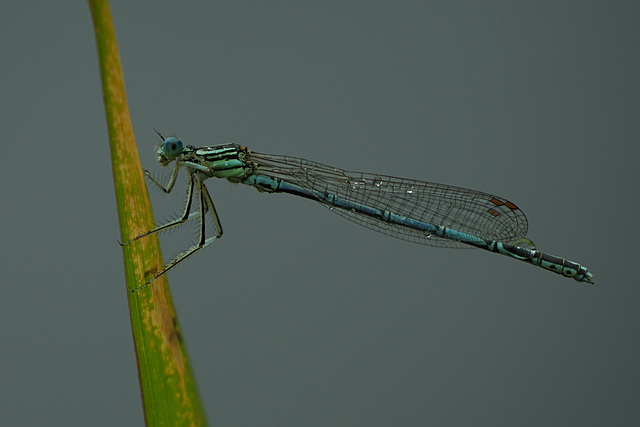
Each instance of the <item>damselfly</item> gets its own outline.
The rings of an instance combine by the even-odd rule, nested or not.
[[[165,138],[158,132],[163,141],[157,152],[157,160],[163,167],[175,161],[175,166],[166,187],[145,171],[150,181],[168,194],[173,188],[180,168],[185,165],[188,175],[187,201],[181,217],[161,225],[121,245],[127,245],[143,237],[177,226],[195,218],[200,217],[200,231],[197,243],[171,261],[143,285],[131,291],[140,290],[199,250],[207,246],[222,235],[222,228],[211,197],[204,183],[207,178],[215,177],[252,186],[262,193],[287,193],[316,201],[349,220],[376,231],[404,240],[426,245],[444,247],[475,247],[515,258],[579,281],[593,284],[593,275],[584,266],[569,260],[537,251],[530,240],[524,238],[529,227],[524,213],[513,203],[501,197],[473,190],[446,185],[374,174],[348,171],[295,157],[256,153],[241,145],[227,144],[204,147],[184,146],[180,139],[173,137]],[[205,232],[205,216],[209,212],[216,229],[212,237],[207,238]],[[191,212],[195,193],[199,201],[199,210]]]

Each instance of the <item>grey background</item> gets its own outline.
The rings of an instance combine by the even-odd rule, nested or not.
[[[509,259],[483,252],[423,247],[392,239],[352,224],[316,204],[283,195],[266,195],[221,181],[208,183],[226,232],[222,239],[169,274],[172,292],[209,421],[219,425],[566,425],[631,425],[640,422],[638,285],[639,21],[637,2],[396,2],[385,6],[369,2],[239,2],[233,3],[113,2],[112,11],[119,41],[133,122],[144,166],[156,171],[153,127],[197,146],[235,141],[261,152],[294,155],[341,167],[459,185],[498,194],[519,204],[530,220],[529,236],[541,250],[583,263],[596,275],[594,288]],[[0,415],[6,425],[141,425],[142,415],[128,313],[104,114],[90,14],[86,3],[5,2],[1,19],[1,116],[3,133],[0,328],[1,348]],[[169,217],[182,208],[184,175],[174,195],[152,194],[157,218]],[[166,258],[187,246],[195,231],[187,227],[162,238]]]

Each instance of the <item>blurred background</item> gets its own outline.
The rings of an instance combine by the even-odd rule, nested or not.
[[[640,367],[637,262],[638,185],[640,12],[637,2],[399,2],[376,4],[369,2],[163,2],[111,3],[133,122],[144,168],[167,174],[155,163],[156,130],[197,146],[236,142],[260,152],[292,155],[344,168],[470,187],[511,199],[528,215],[530,237],[541,250],[582,263],[595,274],[593,287],[485,251],[441,249],[414,245],[361,228],[314,203],[284,195],[268,195],[223,181],[207,182],[225,231],[223,238],[168,274],[172,292],[209,423],[221,425],[637,425],[640,420]],[[128,311],[106,129],[92,24],[87,3],[60,4],[26,1],[3,5],[0,118],[5,136],[2,187],[0,330],[2,362],[0,412],[6,425],[141,425],[143,420]],[[183,173],[171,195],[152,192],[155,215],[160,221],[182,211],[186,179]],[[190,225],[161,237],[165,259],[188,247],[197,230]]]

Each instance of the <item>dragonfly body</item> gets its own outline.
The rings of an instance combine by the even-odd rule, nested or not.
[[[200,238],[197,244],[176,258],[144,285],[134,291],[142,288],[198,250],[206,246],[222,235],[222,230],[211,198],[204,184],[205,180],[212,177],[227,179],[232,182],[253,186],[260,192],[290,194],[316,201],[348,219],[373,230],[405,240],[426,245],[446,247],[474,247],[501,254],[533,264],[581,282],[593,283],[593,275],[581,264],[514,243],[524,237],[528,228],[526,217],[516,205],[500,197],[464,188],[366,173],[347,171],[294,157],[254,153],[242,145],[231,144],[203,147],[184,146],[178,138],[166,138],[158,153],[157,161],[163,165],[176,161],[172,175],[166,187],[146,173],[153,183],[170,193],[182,165],[186,168],[189,176],[186,210],[180,218],[155,228],[126,243],[180,224],[197,217],[201,218]],[[213,237],[205,238],[204,217],[209,211],[218,230]],[[195,188],[200,196],[200,212],[190,213]]]

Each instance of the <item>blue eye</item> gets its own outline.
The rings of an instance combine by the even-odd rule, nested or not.
[[[162,151],[168,159],[173,159],[181,153],[183,149],[183,144],[181,140],[177,138],[173,137],[169,137],[164,140],[162,147]]]

